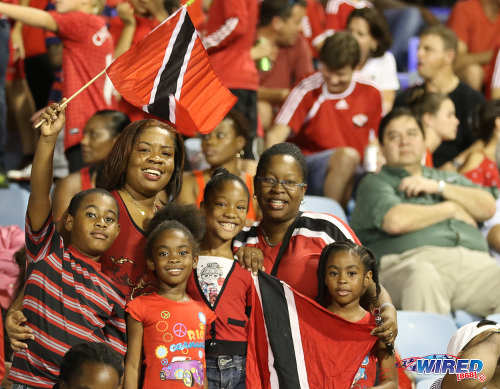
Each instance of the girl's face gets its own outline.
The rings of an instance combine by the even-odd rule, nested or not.
[[[429,124],[438,134],[444,141],[450,140],[454,140],[456,138],[457,130],[459,122],[455,114],[455,107],[453,102],[449,99],[445,99],[441,104],[440,108],[436,113],[432,115],[428,115]]]
[[[279,181],[286,181],[287,185],[279,184],[272,185],[257,178],[255,188],[255,193],[264,218],[279,223],[288,221],[296,217],[307,187],[296,186],[304,182],[303,173],[300,164],[291,155],[275,155],[270,158],[267,166],[262,173],[262,178],[267,179],[273,179]]]
[[[348,26],[348,30],[356,39],[359,45],[361,53],[361,58],[363,62],[370,57],[372,52],[376,50],[378,44],[376,40],[371,36],[368,22],[364,18],[358,17],[353,17]]]
[[[105,116],[99,115],[91,117],[85,126],[81,143],[82,157],[85,164],[95,164],[104,161],[110,152],[116,140],[116,136],[113,136],[113,131],[108,128],[109,121]]]
[[[137,193],[147,197],[153,196],[165,188],[169,182],[175,167],[175,139],[173,134],[165,129],[157,127],[148,127],[138,135],[129,158],[126,175],[126,184]]]
[[[236,157],[236,156],[243,148],[245,144],[245,140],[243,136],[238,136],[234,128],[234,123],[232,119],[226,118],[210,133],[203,136],[202,141],[202,149],[208,163],[213,167],[220,166]]]
[[[186,282],[197,263],[197,257],[193,256],[193,250],[192,243],[189,238],[182,230],[174,229],[167,229],[158,234],[152,248],[152,254],[153,258],[148,259],[148,267],[155,272],[157,277],[160,282],[170,287],[174,287]]]
[[[207,231],[207,236],[213,236],[224,242],[232,240],[241,230],[245,225],[249,201],[248,194],[244,187],[238,181],[232,180],[226,180],[217,191],[210,196],[206,204],[203,202],[203,209],[206,217]]]
[[[326,267],[325,282],[332,300],[332,304],[343,306],[349,305],[354,303],[359,305],[359,300],[366,290],[368,283],[372,276],[371,271],[365,272],[365,268],[359,257],[355,255],[351,255],[349,251],[340,251],[331,254],[328,259]]]

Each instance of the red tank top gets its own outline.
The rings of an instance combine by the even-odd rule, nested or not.
[[[256,221],[256,216],[255,211],[252,200],[254,191],[253,188],[253,177],[250,173],[245,173],[245,182],[249,191],[250,198],[247,216],[247,220]],[[195,177],[198,188],[198,193],[196,201],[197,208],[201,206],[200,205],[203,200],[204,191],[206,184],[204,177],[203,171],[197,170],[199,171],[193,171],[193,174]]]
[[[101,258],[102,271],[113,280],[128,299],[135,296],[148,285],[151,284],[151,273],[147,272],[145,251],[146,243],[146,237],[143,230],[136,225],[132,219],[122,199],[117,191],[112,191],[112,195],[117,201],[119,208],[119,212],[120,234],[112,245]]]
[[[80,170],[81,186],[81,191],[83,191],[94,188],[94,186],[92,183],[91,176],[90,167],[85,167]]]

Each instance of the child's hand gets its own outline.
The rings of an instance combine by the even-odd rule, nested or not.
[[[22,341],[29,339],[35,339],[30,328],[24,325],[27,320],[22,311],[18,310],[8,311],[5,321],[5,329],[10,340],[13,351],[17,352],[28,348],[27,344]]]
[[[119,4],[118,4],[116,8],[119,17],[125,25],[131,25],[136,24],[136,20],[134,16],[134,10],[132,6],[127,2],[123,2]]]
[[[65,107],[61,104],[54,103],[49,106],[42,112],[40,116],[40,120],[43,121],[40,129],[42,138],[52,138],[57,136],[64,126],[65,120],[65,116],[64,111]]]

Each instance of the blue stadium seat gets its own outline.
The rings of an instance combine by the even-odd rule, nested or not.
[[[472,314],[462,310],[458,310],[454,312],[454,320],[457,327],[458,328],[459,328],[467,324],[472,322],[481,320],[481,317]]]
[[[453,319],[449,316],[441,315],[433,313],[406,311],[397,311],[398,325],[398,335],[396,341],[396,349],[400,354],[402,359],[413,357],[422,357],[434,354],[445,354],[447,349],[448,342],[457,329]],[[414,378],[418,382],[425,380],[434,380],[440,377],[439,375],[432,375],[414,374],[410,373]]]
[[[495,313],[497,314],[492,314],[486,317],[486,319],[496,321],[494,322],[500,323],[500,313]]]
[[[427,378],[420,381],[419,380],[416,386],[416,389],[430,389],[432,385],[435,381],[437,379],[432,379]]]
[[[419,37],[415,36],[415,37],[410,38],[408,42],[408,73],[417,72],[418,62],[417,54],[419,42]]]
[[[320,212],[332,214],[338,217],[342,220],[347,223],[347,216],[342,208],[339,203],[332,199],[325,197],[320,196],[306,195],[303,202],[300,207],[300,211],[305,211]]]
[[[25,217],[29,196],[29,192],[15,183],[10,183],[9,189],[0,189],[0,225],[4,226],[11,225],[17,225],[24,230],[25,224]]]

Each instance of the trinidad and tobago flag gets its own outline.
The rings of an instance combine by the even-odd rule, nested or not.
[[[246,368],[246,383],[249,389],[349,389],[364,358],[375,344],[376,338],[369,334],[376,324],[351,323],[330,312],[312,300],[295,291],[285,283],[260,271],[254,279],[256,291],[253,295],[252,312],[250,320]]]
[[[108,68],[106,72],[117,90],[128,102],[151,114],[169,121],[184,135],[193,136],[198,132],[207,134],[217,126],[237,100],[216,76],[209,63],[208,56],[188,14],[185,6],[183,6],[140,41],[113,62]]]

